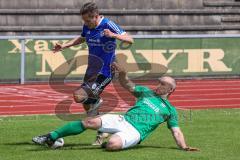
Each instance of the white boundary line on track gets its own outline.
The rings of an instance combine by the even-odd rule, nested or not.
[[[9,112],[0,112],[0,117],[9,116],[19,116],[16,114],[26,114],[23,116],[27,115],[25,116],[30,116],[31,114],[38,115],[42,114],[43,115],[56,115],[56,113],[53,111],[55,110],[42,110],[40,111],[25,111]],[[193,110],[198,109],[240,109],[238,108],[230,108],[228,107],[235,106],[239,106],[239,104],[235,104],[231,105],[211,105],[211,107],[207,108],[204,106],[197,106],[191,107],[179,106],[175,108],[182,110],[186,110],[193,109]],[[74,114],[73,112],[77,112],[84,113],[84,111],[82,110],[74,109],[70,111]],[[115,109],[115,111],[112,112],[114,112],[119,112],[128,110],[126,109],[128,108],[124,108],[122,109]],[[54,112],[54,113],[45,113],[47,112]],[[64,110],[57,110],[60,111],[66,111]],[[223,108],[223,106],[226,106],[226,108]],[[13,113],[14,113],[14,115],[9,115]],[[113,113],[111,112],[109,112],[109,113]]]
[[[208,109],[215,108],[215,107],[219,109],[226,109],[230,106],[234,106],[240,109],[240,104],[229,104],[231,105],[227,104],[228,105],[221,104],[223,105],[207,105]],[[205,110],[206,106],[201,105],[197,106],[189,106],[191,107],[184,106],[180,106],[182,105],[175,107],[177,108],[187,108],[191,109],[198,108],[204,108]],[[227,108],[222,108],[222,107],[226,107]],[[231,109],[230,107],[229,109]]]
[[[53,101],[51,102],[45,102],[41,100],[33,99],[35,100],[23,100],[25,101],[19,100],[0,100],[0,102],[4,102],[9,101],[11,103],[15,103],[19,102],[24,103],[24,102],[29,103],[33,103],[31,102],[37,103],[41,103],[42,106],[43,105],[57,105],[53,103],[57,103],[60,102],[65,99],[50,99],[48,98],[45,100],[49,101]],[[200,99],[202,98],[194,99],[195,98],[183,100],[179,99],[179,100],[172,99],[169,101],[174,102],[188,102],[205,101],[223,101],[236,100],[240,100],[240,96],[239,98],[210,98]],[[111,98],[107,97],[103,99],[106,101],[109,101],[116,100],[115,98]],[[124,100],[125,102],[130,103],[134,102],[134,100]],[[124,101],[121,99],[125,97],[118,97],[119,102],[120,101]],[[187,95],[181,95],[177,95],[182,97],[189,96]],[[40,105],[40,104],[31,104],[34,105]],[[25,106],[28,106],[28,104],[25,104]],[[17,105],[15,106],[21,106],[19,105],[15,104]],[[211,94],[214,95],[218,95],[216,94]],[[192,95],[189,95],[191,98]],[[221,95],[225,95],[227,94],[223,94]],[[4,106],[0,106],[0,108],[2,107]],[[178,96],[176,95],[175,95],[176,97]],[[204,94],[207,95],[209,94]],[[72,97],[67,97],[70,98]],[[128,97],[127,95],[126,97]]]
[[[219,90],[240,90],[240,86],[232,88],[202,88],[204,89],[199,88],[201,89],[197,88],[181,89],[177,89],[176,92],[179,91],[194,91],[198,90],[196,91],[207,90],[214,90],[212,91]],[[116,93],[116,90],[113,90],[107,89],[107,91],[111,91],[110,93],[112,92]],[[53,92],[56,94],[65,94],[62,92]],[[124,91],[117,91],[120,93],[124,93],[126,92],[127,94],[127,91],[123,90]],[[38,95],[41,95],[47,94],[49,93],[40,92],[38,93],[42,93]],[[30,92],[32,91],[27,90],[29,91],[24,93],[32,93]],[[20,94],[21,93],[15,92],[10,92],[12,93],[16,93]],[[6,94],[6,92],[3,92],[1,93]],[[207,87],[212,87],[210,86],[209,86]],[[62,90],[67,90],[65,89],[64,89]],[[21,92],[23,93],[25,92]]]
[[[189,97],[194,96],[203,95],[201,96],[208,95],[234,95],[239,94],[240,96],[240,92],[235,92],[237,93],[212,93],[198,94],[194,95],[196,94],[173,94],[172,97],[176,97],[174,96],[179,97],[191,96]]]

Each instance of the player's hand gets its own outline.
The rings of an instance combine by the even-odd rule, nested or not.
[[[116,35],[108,29],[104,29],[103,34],[104,32],[104,36],[112,38]]]
[[[187,147],[182,150],[189,151],[200,151],[200,149],[191,147]]]
[[[111,66],[111,68],[117,72],[121,73],[122,72],[126,72],[124,68],[122,66],[115,62],[113,62]]]
[[[63,46],[61,44],[57,43],[56,43],[53,49],[52,48],[53,53],[59,52],[59,51],[63,50]]]

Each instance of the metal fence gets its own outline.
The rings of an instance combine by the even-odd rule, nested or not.
[[[117,53],[121,54],[126,56],[126,62],[131,64],[136,63],[138,66],[138,72],[136,69],[131,72],[141,73],[139,72],[145,73],[149,68],[142,64],[158,64],[168,67],[168,74],[178,76],[183,76],[187,77],[192,76],[238,76],[240,72],[240,35],[227,35],[222,35],[137,35],[133,36],[135,40],[135,45],[123,48],[117,46]],[[0,62],[0,73],[2,76],[1,81],[6,81],[11,78],[10,74],[16,74],[11,79],[20,79],[20,83],[24,84],[27,78],[38,79],[49,77],[49,71],[41,72],[36,76],[25,76],[31,74],[25,71],[37,73],[33,68],[43,67],[46,71],[46,66],[52,73],[54,66],[59,65],[58,60],[60,61],[60,56],[70,53],[74,58],[74,56],[78,50],[83,50],[87,53],[87,48],[75,48],[59,55],[52,59],[45,59],[40,60],[39,56],[47,55],[50,50],[48,43],[52,48],[53,44],[51,41],[60,40],[68,40],[76,37],[79,35],[53,36],[0,36],[0,45],[2,49],[0,52],[0,57],[2,57],[2,65]],[[32,54],[28,54],[28,47],[33,49]],[[48,45],[48,49],[41,49],[42,46],[44,48],[44,44]],[[40,54],[36,48],[40,46]],[[67,59],[62,58],[61,61],[67,61]],[[34,63],[42,64],[47,65],[41,66]],[[36,47],[36,43],[37,41],[40,45]],[[21,53],[19,58],[17,53]],[[4,76],[5,72],[9,76]],[[9,56],[10,53],[15,56]],[[50,63],[54,63],[54,65],[50,65]],[[158,72],[156,68],[154,72]],[[15,50],[11,49],[15,47]],[[12,59],[15,59],[13,63]]]

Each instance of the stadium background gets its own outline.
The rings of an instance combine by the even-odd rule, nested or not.
[[[162,153],[168,155],[164,158],[174,159],[178,156],[184,159],[189,159],[193,157],[199,159],[238,159],[239,155],[235,149],[239,147],[239,141],[235,139],[239,133],[238,123],[239,112],[236,108],[240,108],[240,85],[239,81],[240,65],[240,9],[240,0],[138,0],[134,1],[122,0],[96,0],[101,14],[116,22],[134,37],[135,43],[131,46],[125,46],[118,42],[117,53],[120,60],[130,72],[130,76],[142,84],[154,87],[156,75],[166,72],[164,66],[168,68],[168,74],[178,79],[178,88],[171,98],[172,103],[179,109],[182,125],[185,126],[186,135],[191,137],[191,133],[198,136],[197,140],[190,138],[190,142],[204,151],[195,155],[184,156],[176,151],[166,151],[160,148],[149,147],[148,152],[154,155],[144,158],[156,159],[155,148],[160,149]],[[72,92],[80,83],[86,66],[87,56],[87,48],[86,44],[70,48],[56,54],[51,53],[54,42],[64,42],[80,34],[82,29],[82,21],[78,10],[87,0],[0,0],[0,100],[1,127],[2,131],[1,142],[2,159],[21,159],[33,154],[29,150],[38,151],[26,141],[33,135],[43,132],[42,128],[47,130],[49,120],[53,122],[49,127],[53,127],[57,124],[62,124],[65,120],[69,120],[68,116],[62,117],[61,114],[70,113],[82,113],[83,110],[80,105],[72,102]],[[102,108],[103,112],[112,112],[126,111],[135,100],[122,90],[116,82],[110,85],[103,94],[104,103]],[[9,135],[15,135],[7,131],[10,126],[21,135],[25,135],[23,140],[18,138],[7,141]],[[74,139],[70,140],[72,146],[66,146],[67,150],[72,148],[89,158],[87,154],[79,151],[83,146],[76,146]],[[31,131],[28,136],[24,131],[19,130],[21,122],[26,122],[27,129],[36,128],[35,132]],[[60,84],[51,84],[53,72]],[[40,114],[56,114],[57,118],[38,116]],[[135,152],[131,150],[118,155],[118,158]],[[5,153],[14,148],[17,153],[15,156]],[[152,136],[146,146],[151,145],[157,140]],[[55,153],[49,151],[45,151],[47,157],[54,157]],[[216,139],[205,141],[198,137],[202,136],[210,140],[214,135]],[[138,149],[135,157],[144,157]],[[63,159],[70,155],[63,151]],[[35,123],[44,123],[39,127],[35,127]],[[24,115],[23,117],[10,117],[13,115]],[[92,153],[90,147],[84,151]],[[215,134],[215,129],[221,133],[225,134]],[[106,154],[96,150],[96,154]],[[37,152],[38,156],[33,159],[42,159]],[[188,109],[206,109],[192,111]],[[26,114],[36,116],[25,117]],[[165,143],[173,143],[169,139]],[[216,107],[220,110],[210,110]],[[214,120],[214,124],[207,123]],[[164,129],[162,135],[167,134]],[[224,136],[225,140],[218,140]],[[89,143],[84,139],[80,139],[84,142]],[[228,154],[223,153],[228,150]]]
[[[169,74],[176,76],[215,76],[213,75],[223,76],[228,75],[235,76],[239,74],[239,35],[238,37],[240,27],[239,20],[239,2],[234,0],[219,1],[205,0],[147,0],[131,1],[123,0],[121,1],[110,0],[106,1],[96,1],[103,15],[113,20],[136,38],[136,42],[133,46],[125,47],[118,46],[117,53],[127,56],[125,58],[128,63],[137,63],[136,69],[143,71],[150,70],[149,65],[140,65],[150,63],[162,64],[170,69]],[[26,80],[39,80],[43,79],[47,80],[52,71],[65,62],[70,58],[87,54],[87,49],[85,44],[81,46],[73,47],[58,54],[52,55],[50,50],[58,39],[61,42],[80,34],[82,27],[82,21],[79,15],[79,8],[87,1],[73,0],[66,1],[42,0],[27,0],[19,2],[19,0],[2,0],[0,12],[1,55],[1,81],[6,82],[19,81],[21,75]],[[79,75],[83,74],[85,69],[83,64],[86,60],[74,62],[79,66],[78,70],[68,75],[82,78]],[[21,43],[25,44],[25,57],[20,54],[24,52],[21,48]],[[69,69],[70,65],[66,65],[65,72]]]

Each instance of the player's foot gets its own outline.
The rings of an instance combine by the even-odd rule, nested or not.
[[[104,140],[104,139],[101,135],[97,135],[96,138],[95,142],[92,143],[93,146],[99,146],[103,144]]]
[[[32,138],[32,141],[36,144],[43,145],[48,144],[46,145],[50,146],[54,143],[50,138],[50,134],[45,134],[47,135],[43,135],[37,136]]]
[[[98,114],[98,109],[101,105],[103,101],[100,97],[99,99],[95,104],[91,104],[90,107],[90,108],[87,112],[87,116],[97,116]]]
[[[104,140],[110,135],[107,133],[103,133],[99,132],[96,137],[96,138],[95,142],[92,143],[92,145],[97,146],[101,146],[104,142]]]

